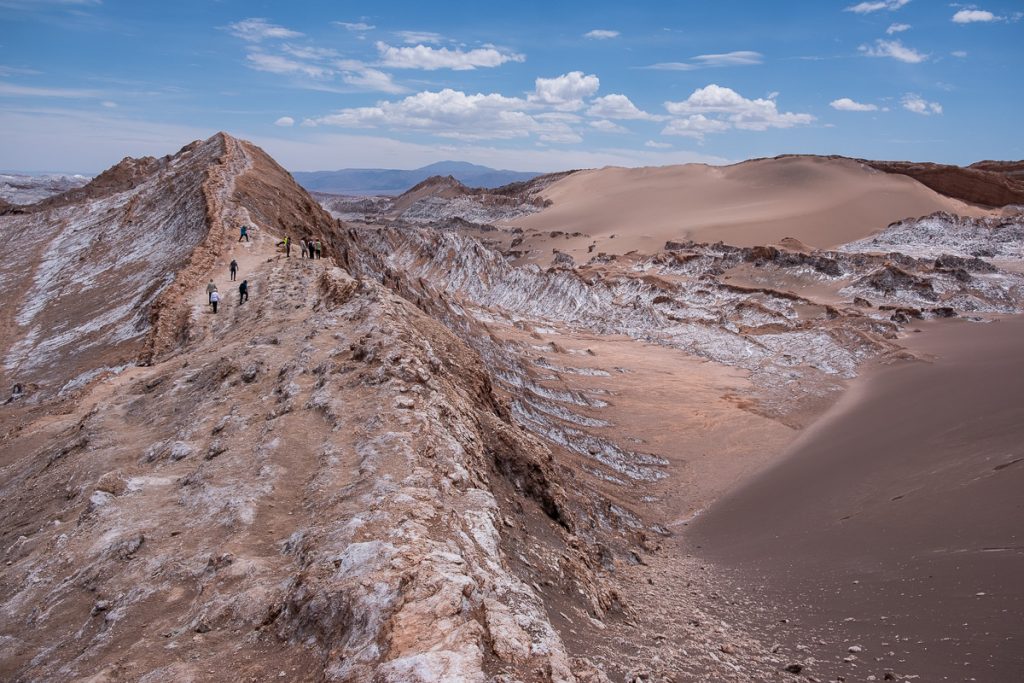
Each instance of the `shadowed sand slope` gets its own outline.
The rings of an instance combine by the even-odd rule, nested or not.
[[[859,677],[892,669],[928,680],[963,680],[966,670],[978,680],[1023,680],[1024,650],[1020,629],[1024,612],[1024,460],[1019,427],[1024,421],[1024,361],[1019,353],[1024,321],[1015,318],[985,326],[963,324],[917,341],[918,350],[939,356],[934,364],[917,364],[882,372],[801,441],[786,460],[711,508],[693,529],[690,541],[706,556],[736,570],[748,582],[765,584],[769,598],[790,606],[789,618],[825,633],[825,640],[861,644],[865,649]],[[845,646],[830,654],[847,656]],[[852,664],[835,661],[840,671]]]
[[[649,252],[659,248],[668,240],[722,241],[743,247],[775,242],[792,236],[813,247],[832,247],[870,234],[899,219],[945,210],[966,215],[979,215],[981,210],[939,194],[908,177],[878,172],[852,160],[811,157],[791,157],[750,161],[727,167],[692,165],[634,169],[612,168],[578,172],[550,186],[543,195],[554,204],[543,212],[514,221],[523,229],[578,231],[599,239],[599,250],[620,253],[633,249]],[[614,234],[617,239],[606,244],[602,238]]]

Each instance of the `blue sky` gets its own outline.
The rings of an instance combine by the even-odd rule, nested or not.
[[[164,154],[220,130],[257,142],[292,171],[357,167],[413,168],[443,159],[465,160],[501,168],[547,171],[575,167],[733,161],[788,152],[958,163],[1024,157],[1021,115],[1024,103],[1024,2],[997,0],[974,5],[915,0],[732,2],[727,0],[678,2],[300,2],[181,0],[171,3],[118,0],[0,0],[0,169],[98,172],[126,155]]]

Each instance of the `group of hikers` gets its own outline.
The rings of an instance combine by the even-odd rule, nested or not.
[[[307,240],[303,238],[300,241],[300,258],[318,259],[322,258],[323,248],[320,240]],[[290,252],[292,244],[292,239],[286,235],[282,242],[277,244],[284,247],[286,257],[290,257]]]
[[[300,253],[302,258],[318,259],[322,258],[323,248],[320,240],[307,240],[303,238],[300,242]],[[212,307],[213,314],[217,313],[219,303],[221,299],[217,286],[211,278],[206,288],[209,303]],[[239,305],[248,300],[248,280],[243,280],[239,286]],[[232,259],[229,266],[230,281],[237,280],[238,265],[237,260]],[[244,240],[249,243],[249,226],[242,224],[240,228],[239,242]],[[283,241],[278,243],[278,246],[284,246],[286,257],[290,257],[291,243],[291,238],[286,236]]]
[[[208,300],[214,314],[217,313],[220,296],[217,286],[211,278],[208,284],[206,290],[208,294]],[[239,305],[248,300],[248,280],[243,280],[239,286]],[[237,260],[232,259],[229,266],[230,281],[234,281],[237,279],[238,265]]]

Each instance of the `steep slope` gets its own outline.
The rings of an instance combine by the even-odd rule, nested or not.
[[[30,206],[27,214],[10,216],[0,222],[0,236],[7,242],[24,242],[24,257],[0,263],[0,278],[10,293],[0,304],[0,341],[6,350],[0,382],[38,388],[51,393],[77,386],[106,368],[115,369],[137,360],[149,361],[186,340],[192,304],[186,300],[191,290],[217,263],[226,268],[225,251],[242,224],[256,225],[284,236],[322,236],[333,229],[334,221],[319,208],[274,161],[248,144],[223,134],[189,145],[173,156],[124,160],[83,187]],[[24,234],[33,235],[31,240],[18,240]]]

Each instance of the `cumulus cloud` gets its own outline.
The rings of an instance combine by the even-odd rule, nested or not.
[[[537,78],[535,82],[535,91],[527,97],[531,103],[550,106],[562,111],[574,111],[584,107],[583,98],[592,96],[598,89],[600,84],[599,78],[595,75],[585,75],[580,71],[575,71],[552,78]]]
[[[295,122],[294,118],[287,116],[283,116],[279,118],[274,122],[274,126],[285,127],[292,127]]]
[[[668,135],[689,137],[700,140],[704,139],[705,134],[709,133],[722,132],[730,128],[730,124],[722,120],[707,117],[702,114],[695,114],[687,117],[670,121],[662,131],[662,135]]]
[[[593,100],[586,113],[591,116],[599,117],[607,119],[620,119],[653,120],[658,118],[636,107],[627,96],[620,94],[611,94]]]
[[[249,18],[228,25],[227,30],[233,35],[249,42],[259,42],[266,39],[285,39],[301,37],[302,33],[288,29],[284,27],[269,23],[265,18]]]
[[[616,38],[620,35],[620,32],[615,30],[599,29],[594,29],[584,34],[584,37],[591,39],[595,39],[600,40]]]
[[[525,62],[525,55],[501,51],[494,47],[484,47],[464,51],[460,49],[436,48],[421,44],[410,47],[394,47],[379,41],[376,46],[380,56],[380,65],[393,68],[432,70],[442,69],[471,70],[481,67],[485,68],[496,67],[509,61],[518,62]]]
[[[927,101],[918,95],[910,93],[907,93],[901,100],[903,108],[911,112],[927,116],[933,114],[943,114],[943,109],[940,103]]]
[[[866,45],[862,45],[857,49],[868,57],[880,57],[891,58],[908,63],[920,63],[926,61],[929,55],[919,52],[912,48],[905,46],[898,40],[886,41],[888,40],[877,39],[874,46]]]
[[[980,23],[1002,21],[1005,17],[1000,17],[989,11],[973,9],[963,9],[956,12],[952,17],[952,21],[959,24]]]
[[[886,29],[886,33],[889,35],[906,31],[912,28],[911,24],[901,23],[893,23]]]
[[[401,38],[404,43],[409,44],[419,44],[423,43],[438,44],[444,40],[442,35],[434,32],[418,31],[399,31],[395,34]]]
[[[275,55],[259,52],[253,52],[247,55],[249,66],[255,70],[278,74],[299,74],[316,79],[323,79],[331,76],[331,70],[324,67],[295,60],[279,55]]]
[[[708,68],[757,65],[763,63],[763,54],[753,51],[735,51],[726,53],[697,55],[686,62],[666,62],[654,64],[644,68],[656,70],[687,71]]]
[[[372,30],[376,28],[375,26],[364,22],[342,22],[338,21],[333,23],[344,28],[349,31],[354,32],[364,32]]]
[[[613,133],[627,133],[628,129],[607,119],[600,119],[602,120],[591,121],[589,125],[593,128],[602,132]]]
[[[845,8],[844,11],[862,14],[867,14],[882,10],[896,11],[910,2],[910,0],[878,0],[876,1],[866,1]]]
[[[665,108],[671,114],[684,117],[670,122],[663,131],[664,134],[679,135],[702,138],[705,133],[723,131],[729,128],[758,131],[774,128],[788,128],[812,123],[815,119],[812,115],[804,113],[779,112],[774,98],[747,99],[732,89],[715,84],[711,84],[693,92],[686,100],[678,102],[665,102]]]
[[[845,111],[863,112],[868,111],[875,111],[879,109],[875,104],[860,103],[848,98],[843,97],[830,102],[830,106],[836,110]]]
[[[510,98],[496,93],[484,94],[470,94],[450,89],[445,89],[438,92],[424,91],[396,101],[381,101],[374,106],[343,109],[329,115],[304,121],[302,125],[327,125],[351,128],[388,128],[398,130],[420,131],[447,138],[468,140],[525,138],[534,135],[541,141],[559,143],[579,142],[582,138],[570,125],[577,117],[557,112],[532,116],[525,111],[531,105],[523,98]]]

